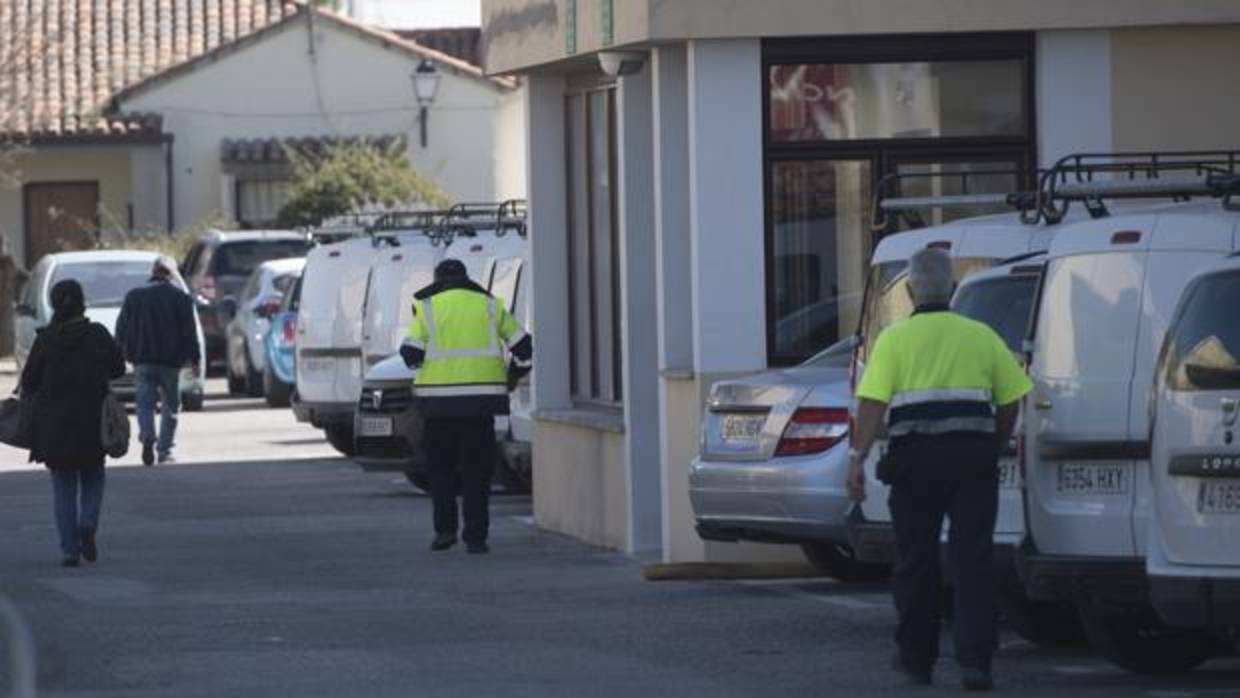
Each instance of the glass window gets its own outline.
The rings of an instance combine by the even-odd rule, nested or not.
[[[152,265],[150,261],[135,261],[133,262],[83,262],[58,265],[55,269],[48,287],[49,290],[61,281],[71,279],[82,285],[86,302],[88,307],[121,307],[128,291],[143,285],[150,279]]]
[[[771,277],[768,287],[768,305],[773,315],[771,357],[774,364],[796,361],[815,354],[852,331],[859,315],[864,284],[862,270],[870,253],[867,213],[870,201],[871,169],[869,161],[831,160],[774,162],[772,177],[772,198],[769,208],[772,218]]]
[[[517,281],[522,260],[518,258],[509,258],[507,259],[500,259],[495,262],[490,291],[491,295],[505,302],[505,306],[512,312],[515,307]]]
[[[615,89],[604,89],[568,97],[566,111],[568,126],[570,249],[570,312],[572,351],[572,393],[576,399],[614,403],[622,399],[620,340],[620,288],[618,242],[616,235]]]
[[[956,312],[990,326],[1004,341],[1013,353],[1020,353],[1022,341],[1027,329],[1039,278],[1031,274],[1021,274],[1000,278],[990,279],[969,284],[960,289],[953,301],[953,307]]]
[[[1020,160],[980,162],[903,162],[896,165],[895,172],[905,177],[900,180],[897,195],[901,197],[935,197],[971,194],[1011,194],[1028,185],[1017,173],[1020,169]],[[954,206],[907,213],[895,219],[896,231],[944,224],[957,220],[999,213],[1013,213],[1011,206],[1005,204],[981,204],[973,206]]]
[[[243,227],[254,228],[268,227],[274,224],[280,211],[290,198],[290,187],[288,181],[278,180],[243,180],[236,183],[236,201],[237,219]]]
[[[1240,306],[1240,273],[1233,272],[1208,276],[1193,286],[1180,314],[1168,335],[1168,341],[1164,356],[1163,374],[1170,389],[1182,391],[1240,390],[1240,323],[1236,322],[1235,309]]]
[[[854,336],[847,336],[816,355],[805,361],[802,366],[810,368],[834,368],[845,369],[849,368],[856,343]]]
[[[214,257],[214,273],[219,276],[249,276],[262,262],[285,258],[305,257],[310,247],[310,242],[299,240],[257,240],[246,242],[233,242],[220,246]]]
[[[867,357],[868,349],[884,328],[901,320],[911,317],[915,309],[908,291],[907,260],[895,260],[874,265],[871,272],[862,325],[862,343],[859,354],[862,361]],[[953,275],[957,282],[972,273],[993,266],[997,260],[993,258],[960,258],[953,258]]]
[[[996,60],[988,61],[964,61],[773,65],[769,73],[771,140],[778,142],[969,137],[1020,137],[1026,134],[1025,105],[1025,68],[1022,60]]]

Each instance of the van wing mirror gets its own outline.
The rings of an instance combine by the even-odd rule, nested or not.
[[[36,317],[37,314],[35,309],[32,305],[24,303],[17,303],[14,308],[16,315],[23,317]]]

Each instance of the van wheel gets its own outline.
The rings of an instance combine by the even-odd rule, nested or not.
[[[407,470],[404,473],[409,482],[417,489],[426,494],[430,494],[430,490],[429,479],[425,473],[421,473]]]
[[[192,391],[181,394],[181,407],[184,412],[198,412],[202,410],[204,405],[204,395],[200,392]]]
[[[231,366],[226,369],[228,392],[230,396],[239,396],[245,393],[246,387],[244,379],[236,377],[232,371]]]
[[[1188,672],[1213,656],[1218,651],[1214,639],[1204,631],[1171,627],[1162,622],[1151,607],[1112,607],[1085,601],[1079,609],[1083,627],[1091,643],[1107,660],[1128,671],[1139,674],[1164,675]]]
[[[1032,601],[1014,590],[1001,593],[1000,602],[1006,624],[1009,628],[1026,641],[1044,647],[1063,647],[1081,645],[1085,640],[1084,632],[1075,606],[1069,602],[1053,601]]]
[[[290,407],[291,402],[292,386],[279,380],[272,372],[270,367],[266,367],[263,373],[263,392],[269,407],[276,408]]]
[[[327,440],[338,452],[347,457],[353,457],[356,452],[354,440],[353,430],[351,425],[341,425],[339,426],[330,426],[324,428]]]
[[[872,582],[884,580],[889,577],[891,569],[889,565],[862,562],[857,559],[852,549],[847,545],[828,542],[803,543],[801,547],[807,559],[818,570],[841,581],[850,582]]]

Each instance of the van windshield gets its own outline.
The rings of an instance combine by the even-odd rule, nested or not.
[[[907,260],[897,260],[872,265],[861,324],[863,342],[860,346],[859,356],[864,363],[868,353],[868,348],[885,328],[898,321],[911,317],[914,308],[907,289]],[[953,257],[953,275],[957,282],[974,272],[992,267],[997,260],[989,257]]]
[[[1170,389],[1181,391],[1240,390],[1240,325],[1235,318],[1235,308],[1240,307],[1240,271],[1208,276],[1195,284],[1185,302],[1180,315],[1169,333],[1162,372]]]
[[[1012,352],[1019,353],[1032,309],[1038,281],[1036,274],[1022,274],[971,283],[961,288],[953,300],[953,309],[960,314],[988,325],[1002,338]]]

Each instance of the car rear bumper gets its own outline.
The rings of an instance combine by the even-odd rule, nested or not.
[[[1136,557],[1116,557],[1041,554],[1030,540],[1026,540],[1014,550],[1017,572],[1025,586],[1027,596],[1034,600],[1073,600],[1083,592],[1093,596],[1113,601],[1143,603],[1148,600],[1149,589],[1144,560]]]
[[[346,425],[352,426],[354,417],[355,404],[351,402],[304,402],[294,395],[292,399],[292,408],[296,419],[300,422],[307,422],[318,428]]]
[[[695,459],[690,468],[689,493],[700,536],[712,540],[748,540],[774,542],[793,542],[804,540],[846,541],[845,516],[850,506],[844,483],[846,450],[838,448],[813,457],[791,457],[777,461],[733,462]]]
[[[1159,616],[1169,625],[1198,628],[1240,628],[1240,570],[1232,569],[1224,571],[1225,576],[1206,576],[1208,571],[1196,569],[1185,570],[1185,575],[1150,575],[1149,580],[1151,601]]]

